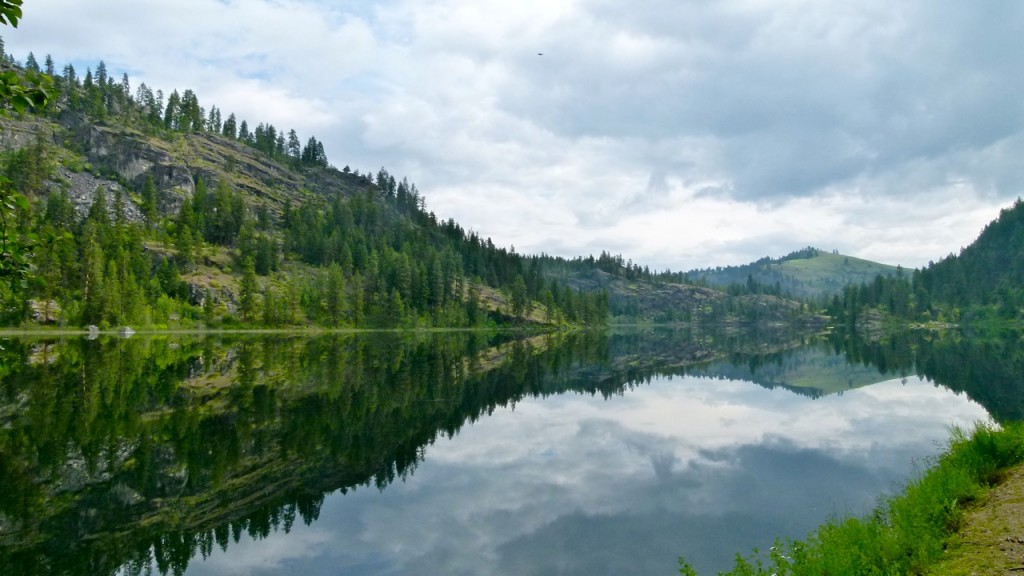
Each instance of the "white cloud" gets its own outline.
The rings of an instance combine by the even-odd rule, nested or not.
[[[1024,180],[1018,160],[1024,152],[1021,54],[1014,50],[1024,8],[1011,1],[959,7],[916,0],[908,3],[741,0],[714,3],[657,1],[635,6],[602,0],[324,2],[293,0],[200,0],[88,3],[52,0],[28,6],[20,29],[3,31],[8,49],[21,59],[30,51],[88,66],[103,58],[114,75],[127,70],[134,85],[195,90],[202,104],[323,140],[332,163],[365,171],[385,167],[417,184],[431,209],[516,250],[572,256],[610,250],[657,269],[737,264],[811,245],[914,267],[960,249],[1020,193]]]

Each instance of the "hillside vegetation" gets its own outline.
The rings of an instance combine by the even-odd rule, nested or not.
[[[140,84],[133,93],[127,75],[116,83],[102,62],[81,79],[70,63],[58,75],[49,56],[44,69],[54,80],[53,105],[37,113],[0,119],[0,165],[4,195],[13,199],[3,220],[4,282],[0,288],[0,323],[11,327],[28,323],[68,326],[215,326],[460,327],[492,324],[603,325],[608,312],[604,293],[583,293],[544,277],[537,262],[431,214],[415,185],[398,179],[382,168],[373,174],[329,166],[322,143],[310,136],[302,146],[296,133],[262,123],[254,127],[231,114],[224,118],[216,105],[204,110],[193,91],[163,93]]]
[[[958,254],[952,254],[909,275],[880,276],[869,282],[846,287],[841,295],[835,296],[829,308],[830,314],[848,327],[870,325],[882,317],[901,322],[942,322],[966,325],[1018,325],[1024,318],[1024,203],[1019,198],[1013,205],[1002,210],[998,218],[986,226],[977,239]]]
[[[746,265],[693,270],[687,273],[688,279],[711,286],[726,287],[732,285],[760,285],[777,295],[806,298],[837,295],[847,285],[869,282],[879,275],[894,276],[901,272],[902,268],[809,247],[776,259],[767,257]]]
[[[5,222],[3,237],[32,254],[8,254],[23,265],[2,269],[10,281],[0,288],[0,325],[195,326],[462,327],[502,324],[601,325],[610,317],[625,322],[799,323],[817,329],[824,323],[806,307],[760,287],[724,290],[695,285],[676,272],[656,273],[608,253],[569,260],[542,255],[520,255],[429,211],[417,186],[382,169],[372,172],[330,166],[322,142],[262,122],[254,126],[213,106],[205,109],[191,90],[166,94],[142,84],[133,90],[126,74],[117,82],[101,62],[82,77],[69,63],[59,75],[50,56],[41,67],[32,57],[21,70],[46,72],[53,77],[53,105],[35,113],[0,119],[0,169],[7,179],[6,190],[24,199]]]

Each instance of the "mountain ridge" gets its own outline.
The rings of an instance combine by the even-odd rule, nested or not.
[[[893,266],[839,253],[835,251],[829,252],[813,247],[808,247],[777,258],[767,257],[742,265],[689,270],[685,276],[696,282],[721,287],[727,287],[734,284],[757,284],[767,287],[775,294],[806,298],[815,298],[839,294],[846,285],[872,281],[876,275],[892,276],[902,273],[902,266]]]

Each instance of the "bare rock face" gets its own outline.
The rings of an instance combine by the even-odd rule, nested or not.
[[[119,183],[104,179],[87,172],[74,172],[62,167],[57,170],[56,185],[65,187],[77,214],[82,218],[87,213],[95,198],[97,189],[101,188],[106,196],[109,215],[113,219],[115,209],[113,199],[119,191],[122,195],[124,215],[128,222],[140,222],[144,219],[140,208],[131,198],[128,190],[124,189]]]
[[[56,301],[52,300],[46,301],[34,300],[30,300],[28,304],[31,311],[30,314],[32,320],[40,324],[58,324],[62,313],[62,309]]]
[[[201,284],[191,282],[187,284],[189,295],[189,302],[194,305],[202,307],[206,304],[206,299],[209,297],[214,305],[223,305],[229,313],[234,314],[237,312],[240,304],[235,293],[230,289],[226,287],[221,287],[213,289]]]
[[[165,200],[159,208],[163,213],[175,213],[184,199],[193,195],[195,190],[193,176],[185,162],[174,157],[172,143],[137,132],[88,123],[78,114],[66,112],[60,116],[60,123],[68,130],[63,136],[70,140],[71,147],[82,150],[94,171],[129,185],[136,190],[141,189],[147,177],[152,176],[157,188],[166,192],[160,196]]]
[[[115,191],[122,191],[128,219],[136,222],[142,217],[136,201],[148,178],[152,178],[158,190],[158,211],[165,216],[176,215],[185,199],[195,197],[196,182],[202,180],[210,189],[223,180],[236,193],[241,193],[250,206],[262,205],[274,212],[280,211],[288,200],[304,200],[310,192],[353,194],[364,191],[372,183],[368,177],[334,170],[289,167],[287,160],[277,161],[244,143],[209,133],[173,133],[94,121],[77,112],[62,110],[56,118],[0,118],[0,150],[21,149],[43,139],[44,143],[64,150],[51,190],[64,186],[68,189],[80,215],[91,205],[97,186],[103,186],[112,201]]]
[[[44,140],[52,142],[53,138],[53,129],[51,125],[42,120],[30,118],[16,121],[12,120],[4,121],[0,131],[0,149],[7,150],[14,150],[29,146],[36,142],[41,136]]]

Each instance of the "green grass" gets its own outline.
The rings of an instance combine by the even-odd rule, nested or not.
[[[883,501],[870,516],[859,518],[834,519],[821,526],[804,541],[777,541],[767,555],[756,550],[748,556],[737,555],[733,569],[721,576],[900,575],[921,574],[940,560],[950,540],[961,525],[966,505],[982,497],[1006,469],[1024,462],[1024,424],[1018,423],[1000,429],[988,424],[979,424],[970,433],[958,428],[952,431],[949,446],[934,465],[919,478],[909,483],[902,493]],[[681,557],[680,573],[693,576],[697,573]]]
[[[816,256],[812,258],[787,260],[771,266],[778,268],[782,273],[793,277],[800,281],[812,286],[826,285],[844,286],[851,283],[859,284],[872,281],[878,274],[893,275],[897,274],[897,267],[844,255],[821,252]]]

